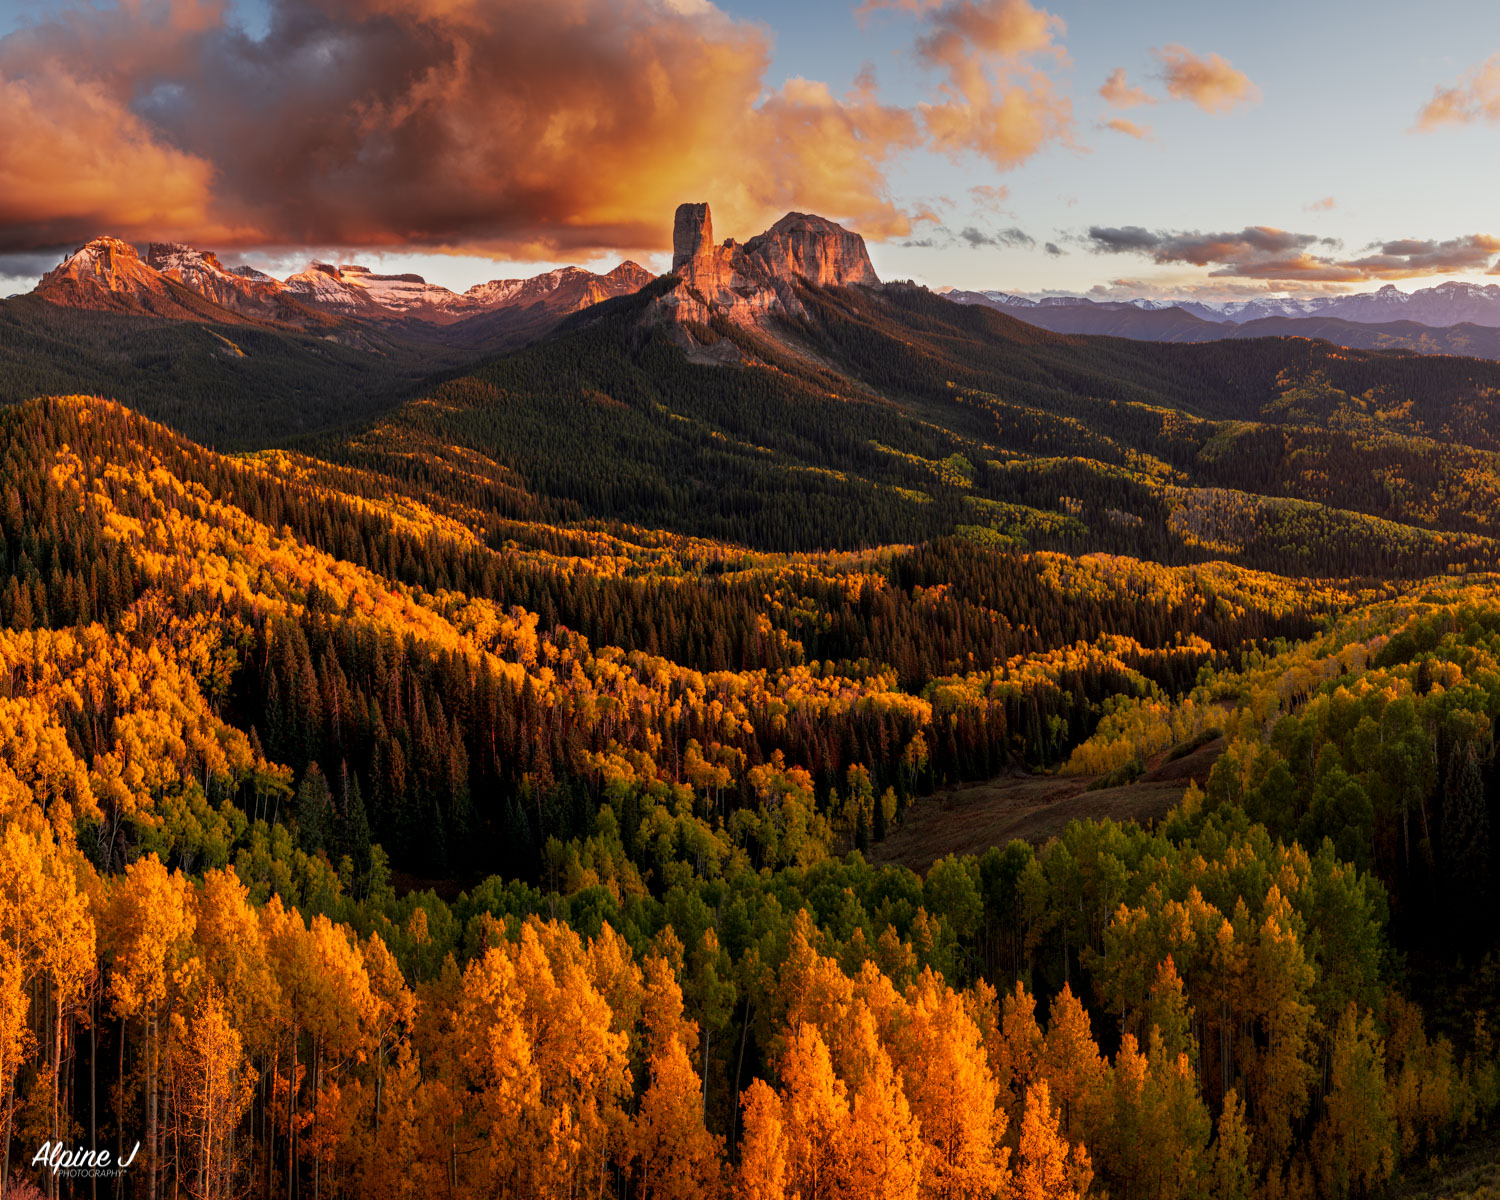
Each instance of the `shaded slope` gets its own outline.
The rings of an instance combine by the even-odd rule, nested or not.
[[[199,440],[226,447],[269,444],[286,437],[383,411],[411,394],[421,379],[446,361],[427,348],[387,334],[376,337],[362,331],[336,331],[327,337],[254,325],[171,320],[143,314],[69,310],[30,296],[0,302],[0,402],[14,402],[49,393],[90,393],[112,397]]]
[[[555,337],[450,381],[423,401],[320,451],[438,488],[464,488],[473,472],[504,472],[554,519],[611,518],[781,550],[870,546],[953,534],[1066,551],[1105,550],[1180,562],[1227,556],[1265,569],[1341,573],[1423,572],[1494,561],[1497,509],[1475,498],[1500,492],[1493,456],[1500,367],[1474,360],[1340,350],[1325,343],[1275,338],[1179,345],[1052,334],[985,308],[958,306],[916,287],[799,290],[799,321],[693,325],[693,352],[746,363],[737,367],[699,366],[675,346],[654,299],[673,286],[670,277],[638,295],[598,306],[565,322]]]

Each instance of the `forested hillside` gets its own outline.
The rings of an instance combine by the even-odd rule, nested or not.
[[[423,388],[423,397],[336,430],[225,455],[108,399],[32,399],[0,413],[0,1085],[8,1194],[92,1195],[88,1183],[32,1161],[44,1141],[137,1155],[110,1187],[128,1196],[881,1197],[1364,1197],[1488,1126],[1498,1106],[1493,723],[1500,710],[1493,411],[1500,367],[1275,340],[1178,347],[1064,337],[901,288],[805,291],[806,318],[768,338],[729,324],[693,336],[731,341],[742,366],[699,366],[651,322],[652,290],[580,313],[556,337]],[[953,783],[1047,772],[1114,786],[1223,738],[1206,782],[1142,822],[1056,821],[1036,844],[974,845],[918,873],[872,862],[874,848]]]
[[[1405,575],[1496,564],[1496,415],[1500,364],[1347,350],[1294,338],[1179,346],[1051,335],[994,312],[897,285],[882,290],[806,289],[811,318],[773,342],[729,325],[699,333],[740,343],[752,366],[704,369],[646,326],[654,289],[581,313],[570,332],[456,378],[352,440],[317,442],[315,452],[452,491],[490,480],[486,503],[518,516],[614,518],[772,549],[855,548],[949,536],[1073,552],[1100,550],[1178,563],[1224,559],[1286,574]]]
[[[15,403],[40,395],[79,392],[106,394],[207,444],[234,449],[258,447],[381,412],[419,393],[434,373],[457,366],[469,356],[464,351],[440,345],[414,326],[394,330],[331,320],[322,332],[305,332],[253,322],[220,323],[164,319],[156,316],[66,308],[31,295],[0,301],[0,403]]]

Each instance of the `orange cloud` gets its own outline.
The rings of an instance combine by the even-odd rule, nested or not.
[[[954,157],[975,153],[1006,170],[1033,156],[1049,142],[1068,138],[1073,124],[1071,102],[1056,91],[1050,79],[1035,64],[1036,58],[1065,58],[1056,37],[1066,31],[1063,20],[1022,0],[951,0],[927,11],[915,51],[920,62],[944,72],[940,101],[918,105],[932,147]]]
[[[1099,94],[1111,107],[1125,108],[1156,103],[1155,98],[1139,87],[1128,84],[1126,69],[1122,67],[1114,69],[1099,90]]]
[[[768,91],[769,37],[759,24],[731,19],[702,0],[272,0],[268,32],[254,41],[231,24],[225,5],[194,0],[77,9],[0,41],[0,250],[79,242],[101,231],[237,245],[420,246],[526,259],[656,250],[669,243],[673,208],[683,199],[708,198],[724,231],[744,237],[792,208],[813,209],[876,237],[905,235],[912,220],[890,197],[885,173],[893,156],[922,142],[922,125],[914,111],[880,104],[870,76],[841,96],[819,82],[797,79]]]
[[[1121,118],[1113,118],[1103,123],[1102,127],[1116,131],[1139,140],[1148,140],[1153,136],[1150,126],[1139,125],[1127,119]]]
[[[19,248],[78,240],[79,230],[107,227],[125,236],[170,237],[209,228],[220,239],[233,231],[210,220],[212,164],[161,142],[151,129],[98,83],[73,78],[62,64],[54,62],[28,79],[0,76],[0,241],[0,245]]]
[[[1326,196],[1303,205],[1304,211],[1313,212],[1322,212],[1331,211],[1337,207],[1337,202],[1334,196]]]
[[[1457,86],[1436,89],[1433,98],[1423,108],[1417,118],[1416,128],[1421,131],[1429,131],[1445,124],[1468,124],[1483,120],[1490,122],[1500,121],[1500,53],[1491,56],[1482,66],[1468,71]]]
[[[1196,55],[1178,43],[1152,50],[1162,65],[1162,77],[1171,98],[1190,101],[1206,112],[1215,113],[1228,111],[1236,105],[1258,99],[1259,91],[1247,76],[1215,52],[1204,57]]]

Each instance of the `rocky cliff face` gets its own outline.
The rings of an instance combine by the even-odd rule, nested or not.
[[[66,297],[82,307],[111,307],[141,293],[160,291],[159,273],[143,262],[134,246],[113,237],[102,236],[92,240],[66,257],[60,265],[43,277],[36,290],[49,297]],[[91,299],[97,304],[85,303]]]
[[[822,217],[790,212],[769,229],[741,246],[730,239],[716,245],[713,237],[711,211],[706,203],[681,204],[675,214],[673,237],[673,273],[680,279],[676,288],[658,300],[658,315],[678,324],[709,324],[716,316],[738,324],[759,325],[771,317],[802,317],[807,312],[797,293],[798,287],[809,284],[821,287],[879,286],[879,282],[860,236]]]
[[[76,308],[148,314],[177,319],[205,319],[205,315],[216,309],[215,303],[205,301],[193,287],[172,276],[168,276],[140,256],[135,246],[111,236],[97,237],[67,256],[60,265],[43,277],[34,293],[53,303]],[[232,320],[232,315],[219,310],[226,317]]]
[[[215,253],[176,243],[153,243],[148,248],[144,261],[146,265],[209,301],[243,317],[309,328],[326,324],[325,320],[301,304],[279,280],[249,268],[225,269]]]
[[[783,217],[767,231],[751,239],[744,248],[747,257],[763,266],[765,270],[780,279],[799,278],[819,286],[877,286],[880,282],[869,259],[863,238],[822,217],[792,212]]]

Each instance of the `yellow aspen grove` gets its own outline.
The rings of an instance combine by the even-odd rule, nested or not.
[[[778,289],[796,321],[693,324],[689,359],[656,320],[707,309],[676,280],[623,269],[619,294],[552,329],[532,305],[438,326],[413,309],[366,338],[367,303],[440,292],[348,270],[365,315],[330,317],[180,247],[141,255],[122,240],[89,251],[111,281],[151,285],[177,316],[124,311],[131,298],[68,268],[37,296],[0,304],[0,484],[0,1194],[7,1200],[1232,1200],[1369,1200],[1482,1154],[1500,1111],[1500,921],[1494,801],[1500,786],[1500,359],[1365,351],[1302,338],[1157,343],[1051,334],[908,285]],[[19,397],[58,371],[107,387],[129,363],[127,398],[237,449],[220,454],[112,400]],[[962,5],[890,2],[925,46]],[[644,24],[712,35],[718,19],[630,0]],[[602,276],[557,271],[547,305],[596,300]],[[1430,344],[1500,356],[1500,333],[1483,326]],[[192,279],[261,297],[222,318]],[[328,408],[319,382],[356,364],[360,393]],[[465,367],[466,338],[527,340]],[[467,37],[469,7],[417,37]],[[780,262],[780,230],[753,261]]]

